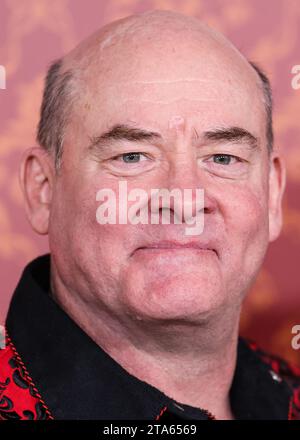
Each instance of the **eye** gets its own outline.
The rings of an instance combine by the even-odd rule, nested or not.
[[[213,162],[220,165],[229,165],[233,163],[231,162],[237,163],[235,162],[239,162],[239,158],[235,156],[227,154],[216,154],[212,156],[213,158]]]
[[[203,165],[211,174],[222,178],[237,179],[246,178],[250,168],[251,162],[245,158],[227,153],[215,153],[211,152],[211,154],[199,159],[199,164],[202,168]]]
[[[142,153],[138,152],[128,152],[130,153],[125,153],[121,155],[115,157],[114,160],[120,160],[125,163],[137,163],[141,161],[142,160],[146,160],[146,156]]]

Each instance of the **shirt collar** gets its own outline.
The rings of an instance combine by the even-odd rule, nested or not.
[[[6,323],[7,331],[42,397],[55,419],[155,420],[162,414],[160,419],[206,419],[210,416],[203,410],[176,402],[154,387],[130,374],[94,342],[57,304],[50,295],[50,255],[46,254],[31,262],[25,269],[11,301]],[[287,419],[290,391],[285,383],[274,381],[268,368],[251,349],[245,341],[239,338],[237,363],[230,395],[231,405],[237,419]]]

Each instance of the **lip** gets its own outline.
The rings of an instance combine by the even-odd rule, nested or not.
[[[188,249],[202,251],[212,251],[218,254],[215,248],[209,243],[204,243],[193,241],[180,242],[178,241],[163,240],[145,245],[138,248],[134,251],[143,250],[173,250]]]

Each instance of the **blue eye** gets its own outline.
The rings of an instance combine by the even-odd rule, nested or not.
[[[128,171],[140,171],[144,170],[151,164],[151,160],[146,153],[140,152],[126,152],[128,153],[123,153],[109,159],[108,161],[114,168],[118,168],[119,170]]]
[[[140,157],[141,153],[131,152],[130,153],[126,153],[122,155],[122,158],[125,163],[136,163],[140,161]]]
[[[215,154],[213,157],[214,164],[215,163],[222,165],[228,165],[233,161],[231,160],[236,158],[235,157],[231,155],[225,154]]]

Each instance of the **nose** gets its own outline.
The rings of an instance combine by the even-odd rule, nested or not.
[[[213,213],[216,209],[216,201],[210,193],[210,189],[208,185],[206,176],[204,175],[205,171],[198,166],[196,158],[191,154],[186,154],[179,153],[171,162],[167,174],[163,180],[165,186],[154,196],[154,202],[151,206],[151,212],[159,210],[162,212],[169,211],[166,214],[174,217],[174,222],[184,223],[188,224],[200,215]]]

